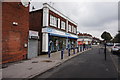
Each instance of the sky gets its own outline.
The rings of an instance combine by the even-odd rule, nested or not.
[[[101,1],[97,0],[89,1],[91,0],[87,1],[89,0],[82,1],[82,0],[78,2],[78,1],[74,0],[76,1],[71,0],[73,1],[60,1],[60,3],[59,0],[58,1],[58,2],[50,1],[48,3],[53,7],[61,12],[65,15],[69,17],[72,20],[76,22],[78,27],[78,31],[82,33],[88,33],[92,35],[94,37],[100,38],[101,40],[101,34],[105,31],[109,32],[113,38],[118,32],[118,0],[108,0],[110,1],[106,0],[102,1],[102,0]],[[40,1],[36,0],[36,2],[32,2],[32,0],[31,1],[30,11],[32,10],[32,6],[36,7],[35,8],[35,10],[40,9],[42,7],[42,3],[46,2],[44,1],[38,2]]]

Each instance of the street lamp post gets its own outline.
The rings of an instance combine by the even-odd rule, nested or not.
[[[105,57],[105,61],[106,59],[106,31],[105,34],[105,45],[104,43],[105,47],[104,51]]]
[[[104,48],[105,59],[106,61],[106,40],[105,42],[105,50]]]

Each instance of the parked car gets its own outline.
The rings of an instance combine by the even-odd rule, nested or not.
[[[114,53],[120,53],[120,43],[114,43],[114,45],[111,49],[111,52]]]
[[[114,46],[114,43],[108,43],[105,45],[110,46]]]

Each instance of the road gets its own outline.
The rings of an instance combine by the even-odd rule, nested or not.
[[[44,73],[44,74],[36,76],[35,78],[42,78],[46,79],[51,78],[111,78],[108,80],[115,78],[115,79],[113,80],[117,80],[116,78],[118,78],[118,73],[114,63],[113,62],[113,61],[110,55],[111,54],[108,50],[107,53],[107,59],[105,62],[104,57],[104,49],[100,48],[98,47],[100,46],[96,46],[92,48],[92,50],[85,52],[67,61],[61,65]]]

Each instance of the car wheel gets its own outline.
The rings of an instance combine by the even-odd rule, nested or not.
[[[112,54],[115,54],[114,50],[113,52],[112,50]]]

